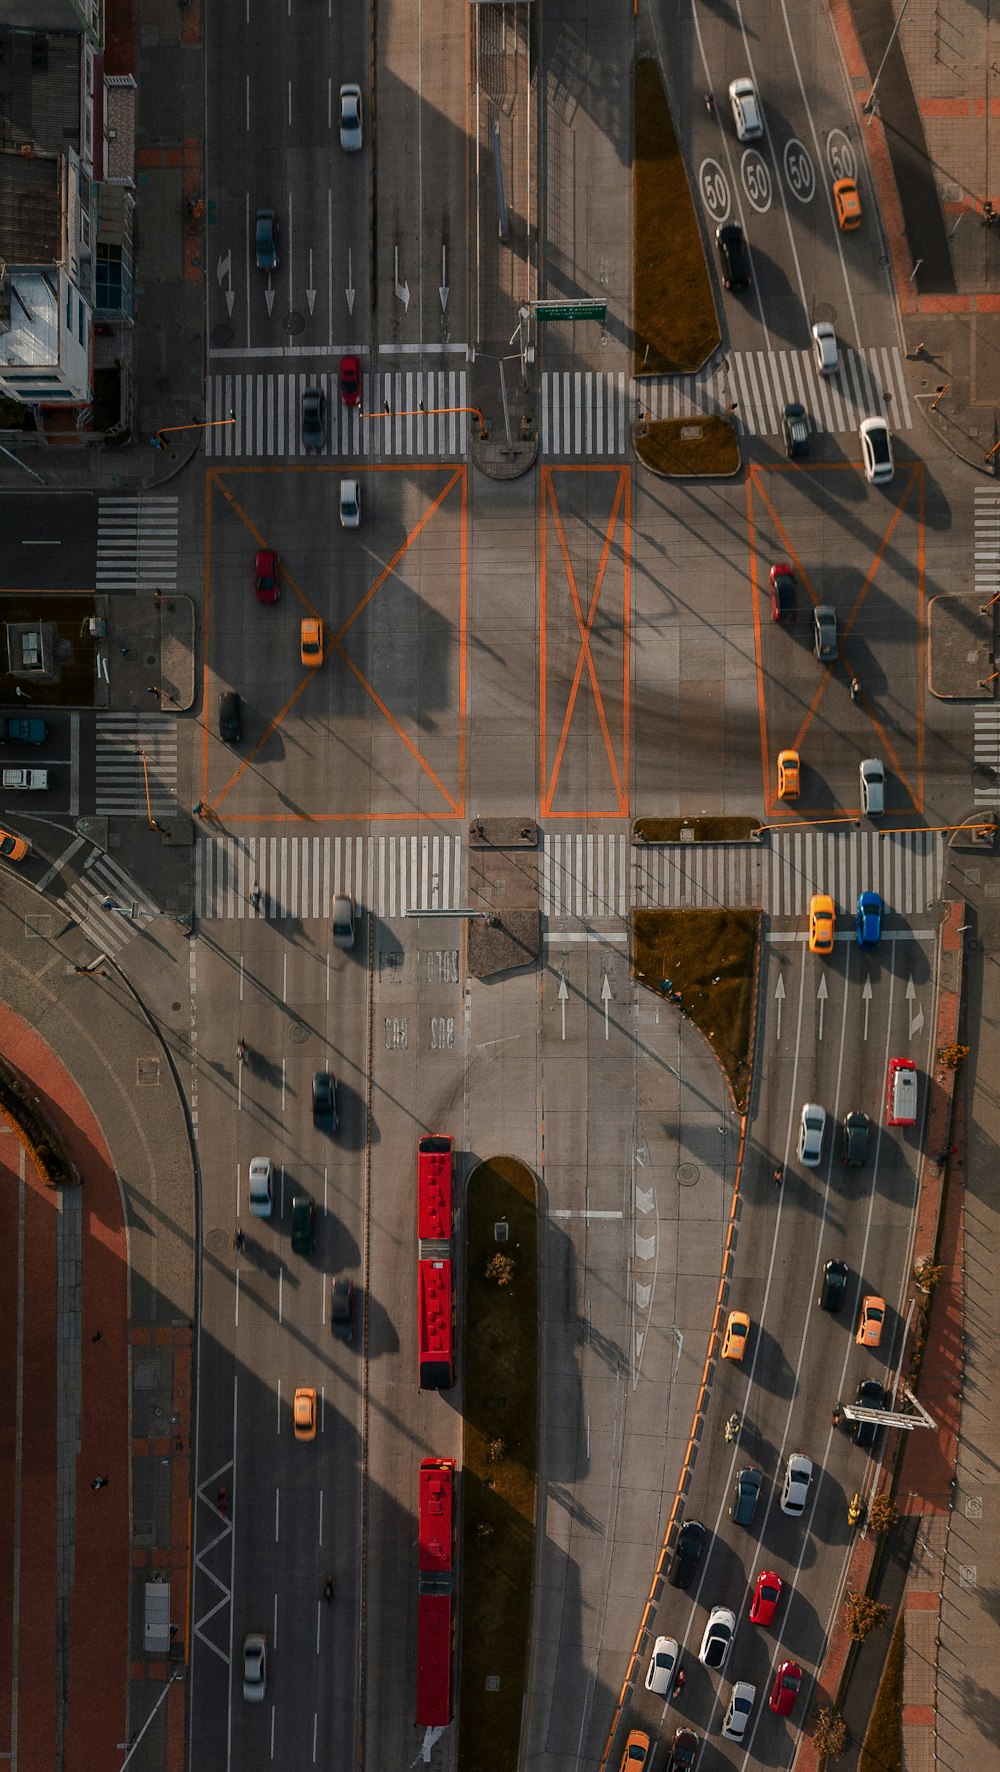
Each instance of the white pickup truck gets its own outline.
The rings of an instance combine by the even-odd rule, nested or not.
[[[8,767],[2,770],[2,784],[4,791],[32,791],[48,789],[48,772],[46,768]]]

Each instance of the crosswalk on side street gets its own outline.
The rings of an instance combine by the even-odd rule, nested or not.
[[[98,498],[96,588],[98,592],[171,590],[176,589],[179,515],[178,497],[163,494],[107,495]]]

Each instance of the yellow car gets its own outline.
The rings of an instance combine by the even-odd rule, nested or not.
[[[724,1336],[721,1357],[728,1360],[742,1361],[746,1346],[750,1327],[750,1320],[748,1314],[738,1311],[733,1311],[729,1313]]]
[[[293,1405],[293,1415],[294,1435],[297,1440],[306,1441],[315,1440],[317,1431],[316,1416],[316,1389],[311,1387],[300,1387],[295,1390]]]
[[[323,626],[320,620],[313,618],[303,618],[300,627],[300,657],[303,665],[313,667],[321,665],[323,661]]]
[[[20,862],[26,857],[30,849],[30,843],[26,840],[0,828],[0,858],[10,862]]]
[[[866,1295],[862,1301],[860,1318],[856,1338],[856,1344],[868,1348],[877,1348],[880,1344],[886,1308],[884,1298],[874,1295]]]
[[[809,917],[809,952],[824,956],[831,955],[834,945],[834,933],[835,911],[833,901],[828,895],[816,894],[811,897]]]
[[[851,178],[841,178],[834,182],[832,190],[838,225],[842,231],[851,231],[859,227],[861,222],[861,206],[856,181]]]
[[[778,753],[777,764],[777,797],[783,800],[797,800],[800,792],[800,754],[794,750],[784,750]]]

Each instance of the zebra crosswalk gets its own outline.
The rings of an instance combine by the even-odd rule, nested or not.
[[[841,349],[838,374],[819,377],[810,351],[764,351],[732,352],[724,359],[711,362],[697,374],[649,380],[632,378],[623,372],[543,372],[541,378],[540,439],[542,455],[624,456],[628,450],[632,424],[643,415],[651,419],[682,419],[728,412],[748,435],[779,436],[784,405],[798,400],[807,408],[814,430],[856,435],[861,418],[876,413],[887,413],[895,431],[911,427],[912,416],[902,355],[898,347],[872,347],[862,350]]]
[[[96,587],[99,592],[170,590],[176,588],[179,510],[177,496],[140,494],[133,496],[101,495],[98,501]]]
[[[620,919],[631,909],[739,906],[759,906],[775,916],[805,916],[813,892],[829,892],[843,911],[852,908],[860,890],[880,891],[889,909],[907,917],[923,911],[940,893],[944,854],[941,837],[932,832],[772,832],[764,843],[710,846],[651,845],[633,847],[625,833],[580,831],[544,835],[540,874],[540,909],[550,921]]]
[[[96,787],[95,814],[103,816],[145,816],[150,809],[155,814],[176,814],[177,766],[177,722],[173,717],[154,711],[148,712],[99,712],[96,721]]]
[[[287,459],[306,457],[301,441],[301,398],[306,386],[319,386],[324,394],[326,439],[321,458],[362,457],[373,460],[399,458],[465,458],[468,445],[468,376],[465,368],[435,371],[386,371],[364,373],[360,407],[347,408],[340,400],[337,374],[277,373],[212,374],[206,382],[206,417],[210,423],[234,416],[234,423],[217,422],[204,432],[206,455],[223,458],[266,457]]]
[[[113,958],[137,933],[143,921],[163,914],[153,900],[105,852],[94,849],[84,864],[81,872],[74,877],[60,901],[68,909],[86,937],[98,951]]]
[[[986,603],[1000,593],[1000,487],[982,486],[975,489],[974,514],[974,591]],[[992,771],[992,779],[977,781],[974,790],[975,803],[996,806],[1000,801],[1000,705],[986,704],[974,708],[974,762],[982,770]]]
[[[413,908],[452,910],[462,904],[462,837],[436,832],[402,835],[261,837],[245,839],[202,837],[195,847],[195,909],[201,919],[264,916],[272,920],[328,918],[332,897],[346,893],[383,920],[394,920]],[[250,893],[255,884],[261,888],[259,908],[250,905]]]

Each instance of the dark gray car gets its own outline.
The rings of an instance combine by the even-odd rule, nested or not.
[[[814,611],[814,648],[817,658],[824,663],[836,660],[838,655],[837,638],[837,618],[835,609],[828,605],[818,605]]]
[[[701,1522],[694,1520],[686,1520],[681,1527],[676,1545],[674,1562],[670,1577],[671,1584],[680,1590],[687,1590],[703,1554],[707,1530]]]
[[[733,1504],[730,1511],[731,1517],[735,1523],[748,1528],[753,1521],[763,1482],[762,1472],[754,1467],[748,1467],[738,1473],[734,1489]]]
[[[842,1158],[846,1166],[861,1166],[866,1162],[867,1158],[870,1124],[868,1116],[859,1111],[852,1111],[846,1115],[843,1124]]]
[[[231,744],[238,744],[241,739],[241,700],[237,691],[225,691],[219,694],[219,730],[221,738]]]
[[[310,386],[303,391],[302,399],[301,436],[303,449],[308,453],[317,453],[322,451],[325,445],[324,398],[321,388]]]
[[[327,1071],[318,1071],[313,1074],[312,1083],[312,1105],[314,1126],[320,1130],[332,1133],[336,1130],[337,1122],[336,1084],[333,1074]]]
[[[275,210],[267,208],[259,208],[256,213],[255,250],[257,268],[266,271],[277,270],[279,261],[276,242],[277,234],[277,224]]]
[[[350,1277],[342,1276],[333,1281],[331,1297],[331,1328],[335,1337],[350,1342],[353,1338],[353,1285]]]
[[[886,1406],[887,1400],[884,1388],[876,1379],[862,1380],[858,1387],[855,1399],[856,1406],[872,1410],[883,1410]],[[869,1449],[874,1445],[880,1429],[878,1424],[864,1421],[856,1421],[853,1426],[853,1437],[856,1444]]]
[[[849,1273],[848,1264],[842,1260],[832,1259],[825,1264],[821,1293],[819,1300],[820,1307],[832,1313],[839,1313],[843,1306],[845,1298]]]

